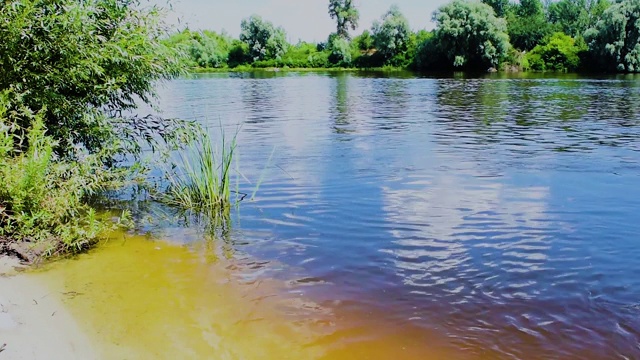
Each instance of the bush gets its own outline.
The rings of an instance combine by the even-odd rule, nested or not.
[[[508,31],[511,44],[519,50],[528,51],[532,49],[542,41],[543,39],[551,34],[553,30],[551,26],[544,16],[537,16],[521,17],[514,15],[510,15],[508,18]]]
[[[373,48],[374,46],[374,39],[371,35],[371,34],[368,30],[364,30],[362,34],[355,37],[352,42],[357,48],[358,50],[366,52]]]
[[[330,54],[328,59],[330,63],[338,66],[349,67],[352,61],[351,47],[349,41],[341,37],[335,35],[330,37],[329,42],[329,46]]]
[[[528,53],[519,50],[514,48],[510,48],[507,58],[502,65],[501,70],[509,72],[520,71],[530,69],[529,61],[528,57]]]
[[[371,53],[360,54],[354,58],[353,63],[357,68],[362,68],[367,69],[376,68],[384,66],[385,60],[386,60],[383,55],[375,51]]]
[[[241,65],[247,64],[251,61],[251,57],[249,54],[249,48],[247,44],[238,40],[234,40],[228,56],[228,66],[234,68]]]
[[[34,244],[44,244],[44,251],[48,254],[59,251],[79,251],[97,241],[98,237],[115,226],[109,219],[100,218],[87,202],[89,196],[121,183],[123,173],[108,170],[101,161],[99,154],[84,154],[73,161],[57,161],[53,149],[57,145],[54,139],[46,134],[43,115],[46,109],[35,115],[24,109],[23,116],[29,119],[32,125],[28,130],[6,121],[7,103],[5,92],[0,98],[0,180],[0,236],[16,241],[28,242]],[[24,150],[16,150],[15,143],[28,143]]]
[[[287,66],[293,68],[308,68],[323,67],[327,65],[328,54],[324,54],[318,50],[317,45],[305,42],[301,42],[294,46],[291,46],[287,52],[282,57],[283,66]]]
[[[526,56],[530,69],[540,71],[556,71],[565,72],[577,70],[580,66],[580,53],[586,50],[586,44],[582,41],[577,41],[564,33],[558,32],[545,39],[530,52]]]
[[[412,37],[409,48],[407,52],[410,57],[411,55],[411,63],[408,65],[413,69],[424,69],[434,66],[430,63],[430,59],[435,51],[432,41],[433,37],[433,32],[424,30],[420,30]]]
[[[143,167],[137,162],[129,167],[117,167],[117,160],[132,154],[139,156],[142,140],[154,145],[180,145],[192,136],[195,125],[183,121],[153,117],[126,116],[142,101],[151,105],[157,82],[183,74],[185,64],[178,48],[171,47],[166,38],[159,8],[143,6],[135,0],[88,0],[84,1],[60,0],[22,0],[0,4],[0,90],[0,192],[0,252],[5,248],[7,241],[45,244],[48,252],[78,251],[92,244],[114,226],[111,220],[97,215],[89,201],[107,190],[119,188]]]
[[[172,78],[182,73],[183,65],[178,51],[169,47],[161,41],[165,34],[158,7],[141,7],[137,1],[105,0],[76,1],[72,0],[24,0],[17,2],[3,2],[0,6],[0,70],[0,89],[10,89],[12,98],[9,107],[9,114],[13,114],[11,120],[22,129],[29,129],[31,119],[15,110],[24,105],[34,113],[40,113],[48,133],[55,139],[54,150],[60,155],[73,155],[75,147],[79,146],[97,153],[106,145],[130,145],[127,150],[135,150],[138,134],[149,135],[148,123],[142,119],[123,115],[137,106],[136,101],[151,103],[157,81]],[[162,128],[164,123],[152,124]]]
[[[165,41],[166,44],[180,50],[188,55],[187,60],[188,64],[193,67],[197,66],[204,68],[219,68],[227,65],[232,42],[232,40],[227,36],[210,31],[192,32],[188,30],[173,35]]]
[[[442,64],[448,64],[449,62],[444,53],[438,47],[437,42],[432,35],[431,37],[425,38],[417,47],[415,58],[414,60],[415,68],[419,70],[436,70],[442,67],[447,68],[447,66]]]

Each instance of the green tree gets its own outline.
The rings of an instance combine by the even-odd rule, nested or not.
[[[87,0],[83,1],[65,0],[22,0],[0,4],[0,89],[10,89],[11,97],[9,107],[10,120],[23,130],[30,127],[30,117],[20,115],[27,108],[29,113],[41,113],[49,135],[56,139],[55,149],[58,154],[71,155],[77,146],[96,152],[107,146],[125,146],[123,140],[130,139],[127,143],[135,149],[134,136],[153,137],[144,131],[150,126],[149,119],[126,116],[127,111],[136,108],[138,99],[149,104],[153,100],[155,86],[158,81],[175,77],[182,73],[183,64],[177,51],[161,41],[166,35],[161,19],[161,10],[156,7],[142,7],[137,1],[107,0]],[[168,123],[158,118],[159,123],[152,124],[160,131]]]
[[[582,36],[587,29],[595,24],[606,8],[610,7],[610,2],[606,0],[562,0],[550,3],[547,10],[547,16],[550,22],[557,25],[558,29],[574,37],[578,36]]]
[[[558,32],[545,39],[530,52],[526,56],[531,69],[541,71],[560,71],[565,72],[578,70],[580,64],[580,53],[586,49],[586,44],[582,41],[578,41],[563,32]]]
[[[593,0],[592,5],[590,9],[591,17],[591,23],[595,24],[596,21],[601,17],[605,10],[606,10],[612,5],[611,1],[607,0]]]
[[[506,32],[506,23],[504,19],[496,17],[492,8],[488,5],[478,2],[462,0],[455,0],[439,8],[434,14],[434,19],[437,25],[434,34],[434,38],[421,45],[421,51],[437,52],[438,54],[429,54],[421,55],[422,59],[434,58],[444,58],[453,68],[464,68],[474,70],[485,70],[490,67],[496,67],[507,54],[509,47],[509,38]]]
[[[352,0],[330,0],[328,8],[329,14],[331,18],[336,20],[337,26],[336,34],[345,39],[349,39],[349,35],[348,31],[350,27],[354,31],[358,24],[359,16],[359,12],[354,5]]]
[[[237,40],[233,40],[229,51],[228,60],[228,65],[233,68],[245,64],[250,63],[252,59],[249,53],[249,47],[246,43],[236,39]]]
[[[367,51],[373,48],[374,46],[374,40],[369,31],[365,29],[361,35],[356,36],[353,40],[353,44],[355,44],[359,50],[363,51]]]
[[[530,50],[540,43],[540,41],[553,32],[551,25],[545,18],[544,16],[526,17],[524,18],[513,15],[509,15],[508,20],[508,31],[511,43],[515,48],[526,51]]]
[[[415,33],[413,41],[407,53],[411,57],[411,61],[410,65],[412,69],[429,69],[433,65],[432,61],[437,53],[433,47],[433,32],[425,30],[421,30]]]
[[[349,41],[343,37],[332,34],[329,39],[328,44],[328,48],[330,52],[329,61],[333,64],[346,67],[350,66],[352,61],[351,47]]]
[[[544,6],[541,0],[520,0],[519,4],[516,9],[516,13],[519,17],[526,18],[526,17],[543,16],[544,14]]]
[[[543,5],[540,0],[522,0],[519,4],[514,6],[514,11],[509,12],[507,16],[508,26],[508,31],[510,38],[511,44],[515,47],[521,50],[532,50],[542,39],[551,34],[553,30],[550,23],[546,19]]]
[[[260,16],[254,15],[241,21],[241,29],[240,40],[246,43],[249,48],[249,54],[254,61],[278,59],[287,51],[289,45],[286,40],[286,32],[280,27],[276,28],[271,22],[263,20]]]
[[[612,5],[604,11],[599,21],[591,28],[585,32],[585,40],[587,41],[593,62],[599,70],[627,72],[640,72],[640,0],[625,0]]]
[[[496,16],[501,17],[505,17],[509,8],[510,4],[509,0],[482,0],[482,2],[490,6],[494,9]]]
[[[190,66],[197,66],[205,68],[218,68],[227,65],[232,41],[230,37],[207,30],[200,32],[192,32],[188,29],[175,34],[164,42],[180,50],[189,55],[188,62]]]
[[[589,15],[587,7],[587,0],[560,0],[560,1],[550,3],[548,7],[548,18],[550,22],[557,25],[560,30],[572,36],[576,36],[583,33],[589,27]]]
[[[409,40],[411,32],[408,21],[397,6],[393,5],[383,16],[381,21],[375,21],[372,28],[375,49],[387,60],[407,50]]]

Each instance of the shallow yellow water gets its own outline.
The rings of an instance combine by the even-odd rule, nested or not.
[[[411,329],[389,330],[370,313],[336,315],[340,310],[319,307],[310,300],[286,296],[277,281],[265,279],[248,283],[238,283],[233,264],[226,260],[214,261],[186,248],[143,238],[120,235],[98,249],[74,259],[57,262],[34,274],[48,284],[61,298],[95,343],[104,359],[386,359],[399,356],[404,359],[445,359],[458,358],[437,349],[431,338]]]

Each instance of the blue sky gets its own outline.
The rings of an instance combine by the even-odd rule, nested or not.
[[[172,23],[177,23],[177,18],[181,19],[182,26],[186,23],[192,29],[209,29],[217,31],[225,30],[234,37],[239,35],[241,20],[253,14],[257,14],[286,30],[290,42],[296,42],[300,39],[307,41],[324,41],[334,29],[335,25],[327,13],[328,0],[226,0],[170,0],[173,6],[173,12],[169,18]],[[382,16],[392,4],[398,5],[409,21],[411,26],[414,30],[434,28],[431,19],[433,11],[449,0],[355,0],[360,13],[360,21],[359,28],[352,34],[359,34],[365,29],[369,29],[374,21]],[[152,0],[152,2],[165,5],[168,0]]]

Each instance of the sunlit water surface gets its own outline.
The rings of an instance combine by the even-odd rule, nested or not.
[[[238,166],[242,171],[241,191],[251,193],[255,183],[264,178],[254,201],[245,201],[234,215],[232,229],[216,242],[216,261],[205,261],[199,232],[174,226],[152,229],[157,236],[192,247],[187,266],[180,254],[155,255],[163,279],[147,280],[142,272],[130,286],[159,288],[153,297],[143,298],[150,316],[138,330],[173,332],[209,329],[206,343],[181,347],[205,354],[212,349],[228,349],[211,358],[290,358],[338,358],[603,359],[639,359],[640,351],[640,77],[591,79],[574,77],[418,77],[407,74],[329,74],[258,73],[205,75],[173,81],[162,88],[159,104],[165,116],[195,119],[209,126],[214,137],[222,127],[230,134],[240,125]],[[226,303],[211,284],[226,277],[232,280]],[[120,278],[130,277],[126,267],[104,264]],[[140,250],[137,259],[147,261],[149,250]],[[224,329],[214,327],[220,318],[228,320]],[[264,354],[254,352],[262,343]],[[179,316],[191,317],[182,323]]]

